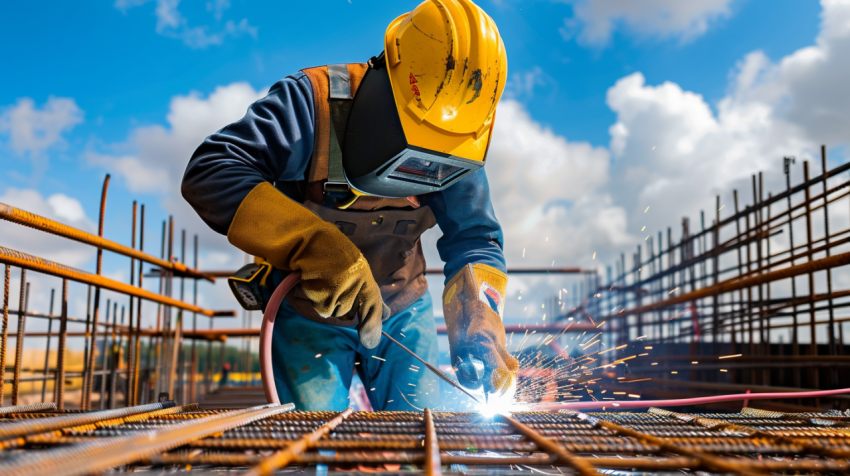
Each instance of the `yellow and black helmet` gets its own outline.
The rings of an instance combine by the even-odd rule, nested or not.
[[[392,197],[402,197],[441,190],[483,166],[491,137],[496,107],[503,91],[507,75],[507,62],[504,44],[493,20],[480,8],[469,0],[426,0],[411,12],[395,19],[386,30],[384,54],[373,59],[354,99],[344,139],[343,164],[346,180],[356,193]]]

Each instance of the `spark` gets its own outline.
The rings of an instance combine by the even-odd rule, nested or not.
[[[524,258],[525,256],[526,248],[523,248],[522,257]]]
[[[647,213],[650,208],[649,206],[645,209],[644,213]]]
[[[694,365],[698,364],[698,361],[692,361],[693,366]]]
[[[724,205],[719,208],[718,209],[717,211],[723,210],[722,209],[726,206]]]
[[[374,359],[380,360],[381,361],[386,362],[386,359],[381,358],[376,356],[370,356]]]
[[[316,353],[315,358],[319,358],[323,355],[320,353],[318,354],[317,355]]]
[[[653,146],[651,150],[655,150],[655,147],[657,146]]]
[[[720,372],[727,372],[727,370],[725,369],[720,369]]]
[[[596,260],[595,259],[597,252],[594,252],[593,255],[592,259]]]
[[[398,333],[403,337],[407,337],[401,332]]]
[[[720,356],[719,359],[735,358],[738,357],[742,356],[742,354],[733,354],[735,355]]]
[[[641,230],[641,231],[645,231],[646,227],[647,226],[643,226]]]

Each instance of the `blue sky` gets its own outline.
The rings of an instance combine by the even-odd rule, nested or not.
[[[497,213],[508,231],[508,258],[512,264],[600,266],[644,240],[639,228],[661,229],[713,203],[713,193],[726,194],[756,170],[767,169],[769,182],[776,179],[781,154],[811,155],[819,142],[827,142],[839,162],[848,138],[840,132],[820,134],[819,119],[795,113],[802,99],[831,92],[816,79],[848,59],[840,27],[829,36],[821,25],[826,13],[846,24],[847,2],[784,0],[646,0],[638,12],[621,0],[590,6],[586,0],[543,1],[483,0],[479,4],[494,18],[504,39],[509,57],[509,81],[499,121],[507,139],[496,144],[491,176]],[[202,255],[208,267],[236,265],[241,257],[200,227],[179,204],[179,173],[194,144],[225,123],[192,122],[194,117],[218,114],[217,96],[229,119],[275,81],[299,69],[320,64],[364,61],[381,50],[384,28],[394,17],[415,7],[416,1],[249,2],[244,0],[120,0],[116,2],[5,2],[0,8],[0,49],[5,66],[0,82],[0,198],[19,200],[14,205],[37,212],[35,202],[23,202],[27,191],[42,197],[41,213],[93,230],[103,173],[113,173],[106,237],[128,243],[129,205],[134,198],[148,204],[149,247],[159,232],[158,223],[171,211],[211,246]],[[92,253],[64,254],[53,241],[43,245],[7,224],[0,230],[20,237],[11,242],[35,254],[70,258],[73,265],[93,270]],[[717,172],[694,192],[701,202],[679,199],[696,166],[682,166],[689,161]],[[800,49],[831,44],[823,64],[806,63]],[[544,168],[554,177],[550,182],[506,172],[526,165],[529,170]],[[533,280],[515,284],[511,292],[542,286],[550,292],[560,284]],[[127,264],[110,256],[104,269],[120,278]],[[534,240],[551,232],[559,247],[535,246]],[[728,148],[711,151],[704,145],[729,139]],[[672,144],[668,155],[646,155],[666,144]],[[210,305],[228,305],[217,296],[205,296]],[[658,214],[638,215],[649,204]],[[643,126],[645,144],[635,138]],[[772,137],[788,138],[773,147]],[[527,139],[532,145],[512,148]]]

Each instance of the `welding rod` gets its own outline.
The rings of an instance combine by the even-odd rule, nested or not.
[[[438,368],[424,360],[415,353],[389,335],[383,330],[382,334],[423,364],[432,372],[441,379],[470,397],[470,398],[481,406],[481,402],[467,390]]]

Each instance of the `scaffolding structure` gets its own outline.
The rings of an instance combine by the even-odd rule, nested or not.
[[[629,361],[628,370],[633,377],[653,378],[643,386],[656,396],[670,397],[722,391],[775,391],[850,387],[850,362],[844,338],[850,327],[850,289],[841,289],[841,267],[850,263],[850,228],[836,229],[829,217],[846,217],[850,202],[850,181],[844,173],[850,169],[850,163],[827,170],[826,148],[821,148],[820,175],[812,177],[809,162],[802,162],[803,183],[791,186],[792,157],[784,158],[786,190],[765,193],[762,173],[752,176],[752,203],[743,205],[736,189],[732,204],[723,204],[717,195],[713,222],[707,227],[702,213],[697,229],[688,218],[682,220],[681,238],[675,243],[671,227],[656,236],[649,235],[633,254],[629,264],[623,254],[605,283],[597,273],[586,277],[587,294],[568,316],[585,316],[597,323],[606,322],[603,344],[617,346],[635,343],[653,351],[653,357]],[[615,361],[616,353],[603,357],[603,362]]]

